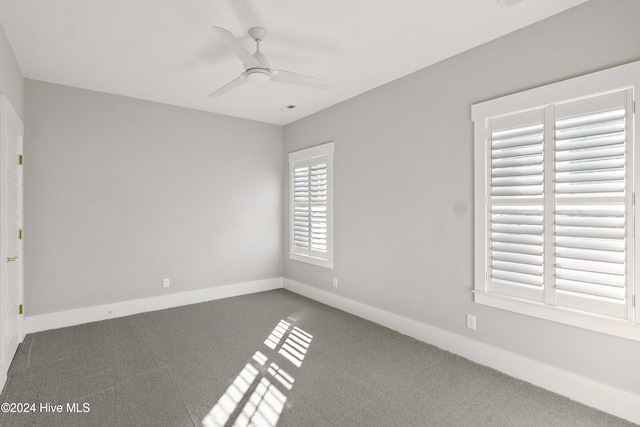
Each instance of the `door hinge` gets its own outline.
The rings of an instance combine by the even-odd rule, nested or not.
[[[20,235],[18,236],[21,241],[23,237],[23,231],[24,230],[20,229],[18,234]]]
[[[23,164],[23,155],[21,154],[17,157],[19,157],[18,160],[18,164],[21,165]]]
[[[19,307],[19,314],[23,314],[23,304],[20,304]]]

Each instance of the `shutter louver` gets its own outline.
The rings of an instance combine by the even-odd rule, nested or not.
[[[536,122],[532,123],[529,114],[524,117],[512,117],[509,121],[510,126],[504,130],[499,128],[499,121],[495,121],[490,137],[491,150],[490,205],[490,257],[491,285],[493,292],[526,299],[541,300],[543,289],[543,235],[544,127],[536,114]]]
[[[555,149],[556,153],[554,181],[555,199],[555,285],[557,306],[583,310],[619,318],[625,318],[627,276],[626,272],[627,242],[627,185],[626,112],[624,91],[602,96],[602,102],[609,106],[606,110],[582,109],[578,100],[566,106],[573,113],[568,118],[558,115],[555,122]]]

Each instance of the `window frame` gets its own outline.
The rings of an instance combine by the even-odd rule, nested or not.
[[[333,269],[334,264],[333,253],[333,182],[334,169],[333,166],[334,142],[329,142],[288,153],[289,163],[289,258],[292,260],[306,263],[326,268]],[[294,191],[294,163],[307,161],[312,163],[313,159],[325,157],[327,165],[327,199],[325,204],[327,213],[327,249],[324,257],[317,252],[311,254],[304,254],[295,252],[294,239],[294,212],[295,208]]]
[[[640,217],[635,208],[635,191],[639,183],[640,170],[638,153],[633,149],[628,163],[632,169],[632,178],[627,181],[631,195],[631,218],[627,218],[630,230],[627,248],[631,262],[627,262],[628,275],[627,286],[631,286],[631,309],[627,320],[616,319],[583,311],[575,310],[492,293],[488,288],[488,243],[489,239],[487,209],[489,191],[488,172],[490,168],[488,161],[488,122],[493,118],[542,108],[546,106],[626,89],[633,89],[632,140],[629,144],[634,147],[638,140],[635,134],[640,128],[640,114],[635,114],[635,99],[640,88],[640,61],[623,65],[498,98],[472,105],[471,116],[474,126],[474,284],[473,292],[474,302],[480,304],[634,340],[640,342],[640,305],[637,300],[640,287],[635,276],[639,270],[640,239],[634,237],[634,230],[640,228]]]

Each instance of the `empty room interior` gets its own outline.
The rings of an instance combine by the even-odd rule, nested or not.
[[[506,0],[297,2],[293,0],[84,1],[0,0],[0,365],[2,426],[495,426],[623,426],[640,424],[640,243],[636,238],[635,184],[640,182],[635,96],[640,88],[640,0]]]

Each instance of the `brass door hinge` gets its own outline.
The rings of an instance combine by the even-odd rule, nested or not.
[[[19,307],[19,314],[23,314],[23,304],[20,304]]]
[[[18,234],[20,235],[18,236],[21,241],[23,237],[23,231],[24,230],[20,229]]]
[[[21,165],[23,164],[23,155],[19,155],[18,164]]]

